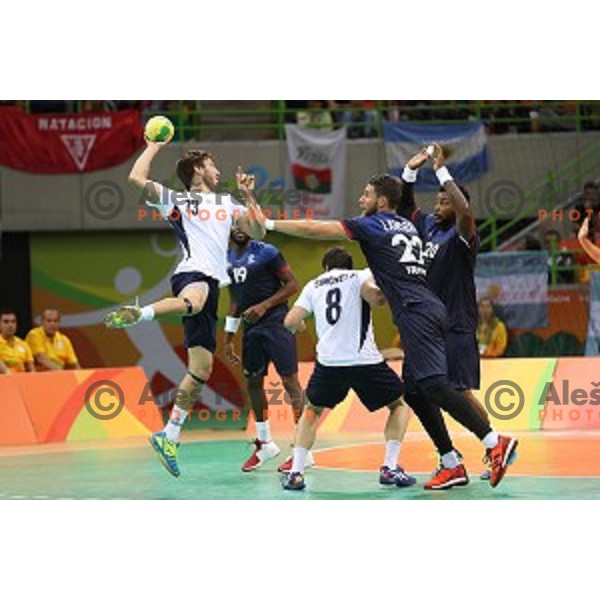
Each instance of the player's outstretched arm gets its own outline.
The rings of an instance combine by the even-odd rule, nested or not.
[[[435,149],[434,160],[434,168],[437,176],[440,183],[449,194],[453,209],[456,215],[456,226],[459,234],[467,240],[472,240],[476,233],[476,226],[474,217],[469,202],[453,179],[445,165],[445,157],[442,147],[437,143],[433,145]]]
[[[310,313],[305,309],[297,306],[293,306],[286,316],[284,321],[284,325],[286,328],[294,333],[297,332],[301,332],[305,331],[306,327],[304,320]]]
[[[578,235],[578,239],[582,247],[591,259],[600,264],[600,248],[590,241],[589,237],[589,217],[586,217],[579,231]]]
[[[163,142],[154,142],[146,140],[147,146],[135,162],[128,177],[128,182],[139,191],[145,193],[147,200],[155,200],[160,198],[162,187],[160,184],[149,179],[149,174],[151,163],[162,147],[169,143],[170,139]]]
[[[330,221],[324,220],[320,221],[312,220],[274,220],[267,219],[265,223],[266,229],[280,232],[292,236],[306,238],[330,240],[342,240],[349,239],[340,221]]]
[[[9,371],[5,364],[1,359],[0,362],[0,374],[8,374],[9,372]]]
[[[402,216],[410,219],[417,207],[414,192],[414,185],[416,181],[418,170],[427,161],[428,157],[427,151],[423,149],[409,160],[402,174],[402,192],[399,206],[397,208],[397,213]]]

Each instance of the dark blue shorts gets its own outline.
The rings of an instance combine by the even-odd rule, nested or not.
[[[216,336],[217,316],[219,297],[219,282],[215,279],[198,272],[186,272],[175,274],[171,278],[171,286],[173,295],[178,296],[183,289],[191,283],[206,282],[209,288],[209,293],[202,311],[195,315],[182,317],[182,322],[184,329],[184,345],[187,349],[200,346],[214,354],[216,348]]]
[[[427,379],[435,378],[441,382],[447,382],[447,366],[445,346],[445,341],[447,322],[447,315],[445,307],[441,301],[434,297],[430,301],[407,304],[398,315],[395,321],[398,326],[405,355],[403,366],[403,378],[408,387]]]
[[[242,343],[242,363],[245,376],[266,376],[269,365],[273,361],[278,374],[283,377],[297,373],[298,365],[295,335],[283,326],[283,322],[269,323],[255,325],[244,331]]]
[[[373,365],[343,366],[338,367],[321,365],[317,361],[306,390],[306,395],[311,405],[321,408],[333,408],[345,399],[350,390],[353,389],[364,406],[372,412],[384,407],[399,399],[404,394],[404,387],[402,381],[393,369],[385,362]]]
[[[449,331],[446,338],[446,350],[448,369],[448,376],[451,386],[455,389],[459,390],[474,389],[479,389],[480,385],[480,359],[478,346],[475,333]]]

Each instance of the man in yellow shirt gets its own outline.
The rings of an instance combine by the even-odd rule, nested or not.
[[[27,335],[26,340],[32,351],[35,360],[36,370],[41,371],[72,369],[80,369],[77,356],[68,337],[58,331],[60,323],[60,312],[55,309],[45,309],[42,314],[42,325],[31,330]]]
[[[32,353],[27,343],[22,340],[15,335],[17,330],[17,316],[15,312],[9,309],[0,311],[0,374],[27,372],[34,370]]]

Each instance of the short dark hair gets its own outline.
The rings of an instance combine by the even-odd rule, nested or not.
[[[470,195],[468,191],[463,185],[456,183],[457,186],[467,201],[468,202],[470,203]],[[439,187],[439,192],[447,192],[447,191],[443,185]]]
[[[589,181],[585,183],[583,187],[584,190],[592,188],[593,189],[598,189],[599,186],[598,185],[595,181]]]
[[[13,316],[17,317],[17,311],[11,308],[4,308],[0,309],[0,318],[1,318],[5,315],[15,315]]]
[[[188,150],[183,157],[178,160],[176,164],[176,171],[179,178],[187,190],[190,190],[194,175],[194,171],[195,167],[203,167],[206,160],[210,159],[215,161],[214,155],[207,151],[203,150]]]
[[[395,209],[400,206],[400,204],[402,193],[402,183],[399,179],[388,174],[373,175],[368,181],[368,184],[373,186],[377,197],[385,196],[388,200],[391,209]]]
[[[345,248],[338,246],[329,249],[324,255],[322,261],[322,267],[326,270],[330,270],[335,268],[344,269],[353,269],[353,259],[350,253]]]

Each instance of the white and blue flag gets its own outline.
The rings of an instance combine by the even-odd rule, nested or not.
[[[483,123],[475,123],[443,125],[407,123],[384,123],[384,135],[388,172],[399,177],[409,159],[430,143],[437,142],[449,151],[446,163],[454,179],[460,183],[467,183],[482,176],[488,169],[487,139]],[[429,162],[420,169],[415,188],[421,191],[430,191],[439,189],[439,184],[432,167],[433,163]]]
[[[475,281],[478,301],[484,296],[489,297],[494,305],[498,316],[503,320],[508,328],[533,328],[546,327],[548,323],[548,253],[543,251],[524,252],[497,252],[478,254],[475,272]]]
[[[591,276],[590,285],[590,310],[589,315],[588,330],[585,349],[585,355],[590,356],[595,356],[600,355],[600,272],[593,272]]]

